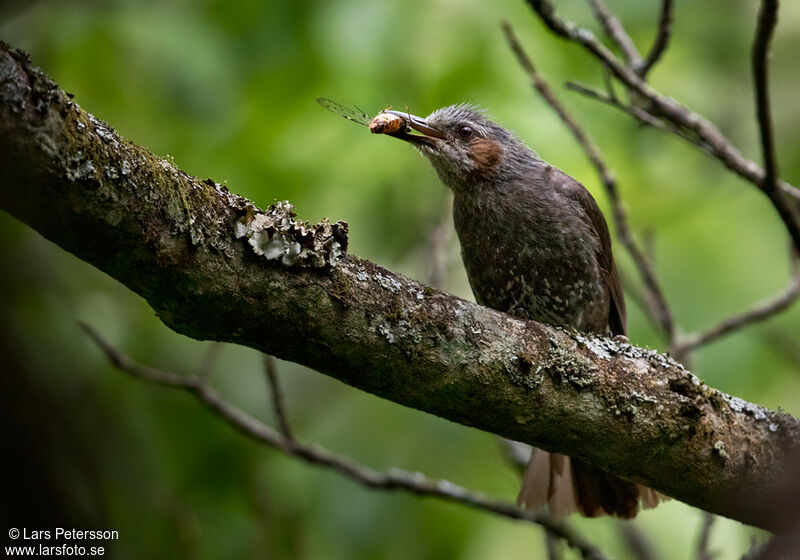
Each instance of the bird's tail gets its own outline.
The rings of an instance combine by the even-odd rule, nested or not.
[[[517,500],[517,504],[532,510],[547,505],[552,516],[559,517],[575,512],[590,517],[613,515],[623,518],[634,518],[640,508],[646,509],[654,507],[660,502],[668,498],[652,489],[623,479],[574,458],[533,448],[523,479],[521,490]]]

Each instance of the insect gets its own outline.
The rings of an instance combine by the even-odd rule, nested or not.
[[[371,119],[364,111],[355,106],[352,108],[342,105],[326,98],[317,98],[317,102],[326,109],[341,116],[346,119],[369,127],[370,131],[375,134],[392,134],[400,132],[408,132],[410,129],[409,120],[401,114],[394,112],[386,112],[388,108],[378,114],[375,118]]]
[[[317,98],[316,101],[324,108],[339,115],[344,118],[362,125],[369,126],[371,119],[365,112],[354,105],[352,108],[347,107],[326,98]]]
[[[408,121],[404,116],[395,114],[393,113],[381,112],[369,123],[369,129],[374,134],[390,134],[402,131],[409,131],[409,126]]]

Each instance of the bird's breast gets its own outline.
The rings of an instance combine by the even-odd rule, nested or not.
[[[606,332],[610,297],[602,282],[593,247],[568,223],[562,223],[558,212],[544,212],[541,206],[537,208],[535,200],[492,200],[490,196],[472,197],[466,202],[457,196],[454,205],[454,220],[462,251],[462,257],[472,289],[479,303],[519,317],[592,332]]]

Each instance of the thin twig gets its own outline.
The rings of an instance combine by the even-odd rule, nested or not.
[[[778,167],[775,150],[769,91],[769,62],[770,47],[777,21],[779,4],[778,0],[763,0],[759,11],[757,27],[753,45],[752,58],[757,118],[759,127],[765,170],[764,179],[760,186],[770,199],[786,225],[798,251],[800,251],[800,215],[797,204],[787,202],[785,194],[779,187]]]
[[[265,353],[264,358],[264,366],[265,374],[269,384],[275,413],[281,434],[289,440],[295,440],[292,432],[284,404],[283,395],[280,386],[274,357]]]
[[[111,345],[86,323],[80,323],[81,327],[98,346],[114,366],[133,377],[189,392],[214,413],[244,435],[306,462],[334,470],[369,488],[387,490],[404,491],[417,495],[437,498],[516,520],[525,521],[542,526],[549,533],[563,540],[586,559],[601,560],[606,559],[598,548],[588,542],[565,523],[555,520],[548,515],[521,509],[508,502],[491,499],[482,493],[470,490],[443,479],[431,479],[420,473],[396,469],[381,473],[363,465],[346,456],[336,454],[317,445],[309,445],[290,439],[227,402],[202,379],[196,376],[185,376],[140,364]]]
[[[637,560],[655,560],[658,558],[653,549],[652,544],[645,533],[633,522],[625,522],[620,525],[620,532],[627,547]]]
[[[762,553],[768,543],[759,542],[755,537],[756,536],[751,536],[750,542],[750,546],[748,550],[739,560],[763,560]]]
[[[614,87],[613,77],[609,71],[604,67],[602,73],[604,84],[606,88],[607,95],[610,99],[615,101],[618,100]]]
[[[781,294],[756,304],[750,309],[742,313],[724,320],[715,326],[705,331],[693,333],[680,338],[670,350],[673,355],[680,356],[692,351],[701,346],[706,345],[755,323],[763,321],[789,308],[800,296],[800,259],[793,253],[792,260],[792,275],[789,285]]]
[[[767,192],[777,191],[776,182],[778,174],[776,157],[775,152],[769,93],[769,54],[771,42],[777,22],[778,0],[763,0],[759,12],[755,39],[753,43],[752,60],[757,113],[765,170],[765,177],[761,187]]]
[[[217,341],[213,341],[206,351],[197,372],[197,376],[204,379],[207,379],[222,347],[222,343]]]
[[[636,105],[630,104],[624,104],[617,98],[608,94],[604,91],[595,88],[579,82],[570,81],[565,84],[566,89],[579,93],[585,96],[601,102],[618,109],[634,117],[640,124],[654,127],[658,129],[674,131],[674,126],[671,128],[665,123]]]
[[[711,513],[705,512],[703,518],[703,522],[701,526],[701,531],[698,539],[696,560],[712,560],[718,554],[710,551],[708,549],[712,525],[717,517]]]
[[[637,73],[620,62],[615,55],[596,38],[593,33],[569,21],[557,16],[552,0],[527,0],[527,2],[545,24],[557,35],[582,46],[604,64],[620,82],[629,88],[631,94],[638,96],[647,102],[648,111],[678,126],[697,135],[698,141],[708,146],[709,153],[731,170],[760,188],[764,184],[766,173],[758,164],[744,157],[741,153],[721,132],[715,125],[699,114],[660,93],[647,84]],[[778,190],[786,196],[800,202],[800,190],[784,181],[776,181],[776,196],[770,197],[791,236],[796,247],[800,250],[800,226],[794,218],[791,205],[781,196],[777,196]]]
[[[616,180],[606,165],[599,149],[584,130],[572,117],[556,97],[547,83],[537,72],[532,62],[520,44],[508,22],[503,22],[502,26],[508,42],[518,61],[531,80],[534,87],[570,130],[595,168],[610,199],[619,240],[630,254],[636,265],[647,291],[647,299],[648,307],[670,344],[674,341],[675,329],[673,317],[659,281],[647,257],[634,239],[628,223],[626,212],[618,191]]]
[[[662,7],[659,20],[658,32],[655,40],[643,63],[634,69],[644,80],[652,68],[659,60],[663,55],[667,48],[671,37],[673,18],[673,0],[662,0]]]
[[[560,540],[549,532],[545,531],[545,543],[547,552],[547,556],[548,560],[561,560],[562,558],[561,549],[560,544],[561,544]]]
[[[643,61],[639,53],[632,40],[617,17],[608,7],[603,0],[588,0],[591,6],[596,18],[602,26],[607,34],[619,48],[626,60],[628,66],[636,68],[643,65]]]
[[[649,126],[665,132],[670,132],[686,140],[711,157],[716,157],[713,148],[705,143],[696,133],[678,126],[671,122],[660,119],[633,103],[624,104],[614,97],[609,96],[603,91],[579,82],[566,82],[566,88],[615,108],[633,117],[640,125]],[[800,197],[797,202],[800,203]]]

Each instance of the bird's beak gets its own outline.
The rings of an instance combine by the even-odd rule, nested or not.
[[[441,131],[429,125],[425,119],[405,112],[390,110],[386,110],[382,112],[397,116],[406,120],[408,127],[420,133],[421,134],[411,134],[408,130],[389,134],[392,136],[416,144],[426,144],[434,147],[438,141],[446,138],[446,135]]]

